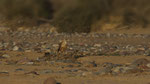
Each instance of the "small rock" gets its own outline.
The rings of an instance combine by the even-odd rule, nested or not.
[[[136,50],[145,51],[145,48],[139,48]]]
[[[121,67],[116,67],[112,69],[112,72],[117,73],[121,73],[123,70],[123,68]]]
[[[25,52],[31,52],[33,50],[25,50]]]
[[[10,56],[6,54],[2,55],[3,58],[10,58]]]
[[[53,73],[53,70],[48,69],[40,71],[41,74],[44,74]]]
[[[54,78],[50,77],[46,79],[43,84],[57,84],[56,80]]]
[[[14,46],[12,50],[15,51],[23,51],[23,49],[17,46]]]
[[[98,70],[97,74],[102,75],[110,74],[112,72],[111,68],[107,67],[102,68],[99,72]]]
[[[18,51],[19,49],[19,47],[18,46],[14,46],[13,49],[13,51]]]
[[[26,58],[21,59],[17,61],[17,64],[25,64],[30,63],[30,60],[29,59],[25,57]]]
[[[88,62],[84,62],[83,65],[83,66],[88,67],[97,67],[97,63],[96,65],[95,61],[86,61]]]
[[[58,44],[54,44],[52,45],[54,48],[58,48],[60,46]]]
[[[28,62],[25,64],[29,65],[33,65],[35,63],[33,62]]]
[[[74,72],[78,72],[78,69],[72,69],[69,71]]]
[[[73,68],[75,66],[71,65],[67,65],[66,67]]]
[[[150,49],[148,49],[145,53],[146,56],[150,56]]]
[[[44,55],[46,57],[51,55],[50,52],[45,52]]]
[[[143,71],[135,67],[124,67],[122,71],[122,73],[138,73]]]
[[[112,72],[115,73],[119,74],[120,73],[125,73],[123,74],[132,73],[137,73],[143,71],[137,68],[138,67],[128,66],[122,66],[120,67],[116,67],[112,69]]]
[[[24,71],[24,69],[20,68],[16,69],[14,70],[16,71]]]
[[[150,61],[144,58],[139,58],[141,59],[138,59],[132,62],[132,65],[140,66],[143,65],[148,65],[146,64],[150,63]]]
[[[94,74],[91,72],[84,72],[80,75],[83,76],[88,76]]]
[[[150,68],[150,64],[149,62],[146,66],[149,68]]]
[[[81,68],[77,71],[80,72],[87,72],[88,70],[84,68]]]
[[[114,64],[112,63],[106,62],[102,64],[102,67],[106,67],[113,68],[114,66]]]
[[[7,71],[0,71],[0,75],[1,74],[9,75],[9,72]]]
[[[94,47],[101,47],[101,44],[95,44]]]
[[[26,75],[30,74],[37,75],[41,75],[39,74],[35,71],[31,71],[24,74],[26,74]]]

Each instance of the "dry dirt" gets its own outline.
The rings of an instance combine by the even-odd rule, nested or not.
[[[26,46],[22,45],[24,41],[28,42],[29,45],[31,41],[31,46],[27,45],[31,51],[28,52],[24,50],[25,51],[14,50],[13,52],[12,47],[15,45],[11,45],[11,47],[1,48],[0,54],[4,55],[5,54],[9,55],[4,58],[0,56],[0,84],[43,84],[43,83],[48,77],[52,77],[56,79],[59,83],[64,84],[150,84],[150,71],[141,73],[126,74],[112,75],[105,75],[101,76],[101,75],[88,74],[84,76],[77,75],[76,73],[71,73],[65,72],[65,70],[72,69],[85,69],[91,71],[97,70],[100,68],[98,67],[85,67],[83,66],[77,67],[78,65],[79,64],[58,62],[56,63],[52,61],[46,61],[48,60],[40,61],[36,61],[38,57],[39,58],[44,57],[45,51],[41,49],[41,53],[33,50],[34,46],[38,41],[39,45],[34,47],[41,47],[42,43],[42,40],[45,41],[45,44],[58,44],[59,40],[60,40],[65,37],[65,38],[70,39],[70,42],[76,43],[72,45],[76,45],[81,43],[81,51],[83,46],[81,42],[87,42],[87,45],[92,43],[93,42],[97,43],[102,42],[100,43],[105,43],[105,41],[114,43],[115,45],[120,44],[121,46],[119,49],[129,44],[133,45],[133,47],[137,48],[137,45],[141,45],[141,44],[145,46],[141,48],[148,49],[146,45],[150,45],[149,42],[149,36],[142,36],[142,35],[135,37],[137,35],[134,35],[133,39],[131,36],[131,38],[123,34],[123,36],[120,36],[118,41],[118,37],[109,36],[109,34],[107,38],[103,37],[95,37],[91,38],[90,36],[83,34],[83,37],[79,35],[66,37],[68,36],[66,35],[57,35],[56,37],[52,35],[52,39],[51,41],[50,37],[37,36],[39,35],[43,35],[40,33],[37,35],[34,32],[30,34],[26,33],[21,34],[17,32],[18,33],[13,33],[9,32],[11,33],[1,33],[1,36],[0,34],[1,39],[0,39],[3,44],[9,42],[10,40],[10,43],[14,41],[16,44],[15,46],[22,46],[27,49]],[[140,50],[142,51],[142,55],[138,55],[130,56],[132,55],[122,56],[107,56],[109,55],[101,56],[84,56],[77,59],[76,61],[83,63],[87,61],[95,61],[98,65],[102,64],[106,62],[117,64],[129,64],[133,62],[134,60],[142,58],[146,58],[146,59],[150,60],[150,56],[145,56],[143,55],[145,50]],[[41,72],[44,70],[53,70],[53,72]],[[88,48],[90,47],[89,51],[94,47],[86,46]],[[73,67],[65,67],[69,65],[73,65]],[[34,63],[36,64],[32,64],[32,60]],[[109,46],[108,44],[108,48],[111,48]],[[79,38],[75,37],[79,36]],[[41,46],[40,44],[41,41]]]
[[[19,71],[15,72],[14,70],[18,68],[21,68],[27,70],[27,72],[30,71],[46,69],[62,70],[60,68],[53,66],[46,65],[41,64],[39,65],[0,65],[1,70],[0,71],[9,71],[9,74],[1,73],[0,76],[0,84],[43,84],[44,80],[49,77],[53,77],[59,82],[61,82],[61,84],[148,84],[150,83],[149,76],[150,78],[150,73],[146,72],[148,73],[129,74],[123,75],[113,76],[109,75],[103,76],[94,76],[90,75],[86,77],[69,76],[66,74],[41,74],[37,75],[33,74],[25,74],[25,72],[23,71]],[[89,61],[94,60],[98,64],[106,62],[117,63],[119,64],[130,63],[136,59],[141,58],[145,58],[150,60],[150,57],[144,56],[121,56],[117,57],[111,56],[100,56],[102,57],[96,56],[91,56],[87,57],[80,58],[77,60],[81,62],[84,61]],[[18,60],[24,58],[22,57],[16,57],[16,55],[23,54],[24,54],[24,56],[29,58],[30,59],[35,59],[35,58],[43,56],[43,54],[41,54],[34,52],[29,53],[19,52],[3,52],[8,54],[11,56],[15,56],[8,60]],[[86,68],[89,69],[91,68]]]

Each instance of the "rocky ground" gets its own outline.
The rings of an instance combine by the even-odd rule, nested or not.
[[[43,84],[43,81],[48,77],[53,77],[62,84],[149,84],[150,68],[150,34],[132,34],[120,33],[122,34],[114,33],[91,33],[89,34],[85,33],[77,34],[79,33],[70,34],[62,33],[46,32],[42,32],[34,30],[30,31],[10,31],[1,31],[0,34],[0,81],[4,84],[20,84],[18,83],[27,84]],[[64,52],[58,53],[57,50],[58,50],[60,41],[65,39],[67,42],[67,48]]]

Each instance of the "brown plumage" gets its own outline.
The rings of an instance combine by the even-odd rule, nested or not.
[[[62,41],[61,41],[59,45],[58,52],[64,52],[66,50],[67,46],[67,42],[68,41],[64,40]]]

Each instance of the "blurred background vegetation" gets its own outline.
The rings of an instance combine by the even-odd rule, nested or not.
[[[148,0],[0,0],[0,20],[8,21],[7,22],[7,26],[16,27],[16,28],[20,26],[33,26],[38,25],[36,26],[46,23],[48,23],[52,25],[58,29],[57,31],[60,32],[66,32],[70,33],[77,32],[93,32],[109,30],[116,29],[120,29],[141,28],[147,28],[149,27],[150,19],[150,1]]]

